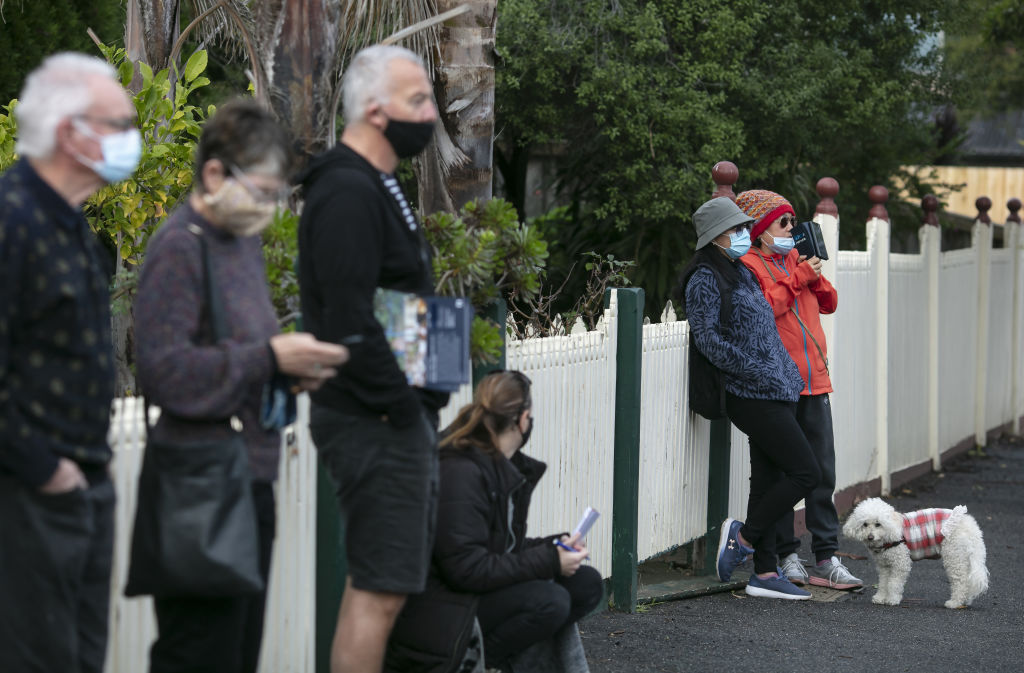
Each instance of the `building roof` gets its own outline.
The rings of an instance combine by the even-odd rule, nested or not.
[[[961,162],[974,165],[997,164],[1024,164],[1024,146],[1021,141],[1024,137],[1024,109],[999,114],[987,119],[976,118],[969,123],[966,140],[960,146],[957,153]]]

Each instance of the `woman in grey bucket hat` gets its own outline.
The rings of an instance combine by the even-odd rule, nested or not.
[[[811,595],[778,574],[775,559],[775,526],[779,518],[813,490],[822,477],[807,440],[796,420],[795,409],[805,382],[784,346],[775,324],[774,314],[754,276],[738,259],[750,248],[749,227],[753,220],[727,197],[708,200],[694,214],[693,221],[697,236],[697,250],[681,276],[677,295],[689,323],[691,342],[706,360],[722,373],[726,413],[730,421],[750,437],[750,487],[746,523],[728,517],[721,526],[717,571],[720,581],[728,581],[736,567],[754,555],[754,569],[745,591],[750,596],[805,600]],[[726,300],[727,314],[722,316],[723,296]]]

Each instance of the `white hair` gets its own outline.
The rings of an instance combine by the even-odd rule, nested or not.
[[[49,57],[27,77],[14,111],[18,124],[16,152],[27,157],[46,159],[53,154],[56,141],[56,127],[64,118],[84,113],[93,102],[91,83],[94,77],[107,77],[116,81],[116,71],[110,64],[98,58],[74,52],[62,52]]]
[[[343,77],[343,115],[346,123],[362,120],[367,107],[372,103],[384,104],[388,102],[391,92],[390,88],[389,67],[393,60],[404,59],[425,68],[423,61],[418,55],[406,48],[390,45],[375,45],[360,50],[352,59]]]

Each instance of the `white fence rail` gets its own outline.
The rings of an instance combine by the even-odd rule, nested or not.
[[[879,479],[885,492],[894,473],[938,461],[941,452],[974,441],[984,442],[984,431],[1019,423],[1024,367],[1017,353],[1024,344],[1024,295],[1019,225],[1008,223],[1005,240],[1013,242],[1010,249],[992,251],[989,227],[977,223],[972,248],[939,253],[937,232],[923,227],[921,255],[889,255],[887,221],[869,222],[867,251],[840,251],[827,263],[840,297],[838,313],[828,322],[839,491]],[[524,371],[532,380],[536,426],[528,451],[549,465],[533,500],[528,527],[537,535],[569,529],[585,506],[593,506],[603,514],[589,538],[593,561],[606,575],[611,571],[617,327],[615,295],[596,330],[508,343],[507,367]],[[686,393],[688,325],[667,309],[660,322],[643,325],[638,514],[636,557],[642,560],[703,536],[707,515],[708,423],[688,412]],[[277,493],[278,522],[261,670],[266,673],[313,671],[316,458],[306,427],[308,403],[303,399],[294,447],[284,447]],[[141,408],[131,399],[116,402],[110,440],[115,451],[114,474],[119,494],[111,639],[107,671],[115,673],[145,671],[149,646],[156,632],[149,600],[121,598],[143,436]],[[748,451],[743,435],[733,428],[729,515],[744,517],[749,481]],[[472,394],[466,385],[441,415],[444,425]],[[827,240],[836,241],[837,220],[822,218]]]

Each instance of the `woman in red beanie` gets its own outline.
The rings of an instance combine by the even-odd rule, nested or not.
[[[791,204],[779,194],[765,190],[750,190],[737,195],[736,204],[754,220],[751,231],[752,247],[740,260],[753,272],[773,311],[782,342],[799,369],[805,385],[796,408],[796,418],[812,449],[822,476],[820,483],[805,500],[806,523],[811,535],[815,564],[807,572],[797,554],[800,542],[794,533],[793,511],[789,511],[777,523],[776,550],[783,573],[794,584],[810,584],[838,589],[852,589],[863,585],[837,558],[839,522],[832,498],[836,480],[833,428],[829,395],[832,390],[827,361],[827,346],[819,314],[832,314],[837,308],[837,291],[821,273],[821,260],[816,257],[806,258],[794,249],[792,230],[797,221]],[[751,461],[759,453],[751,442]]]

